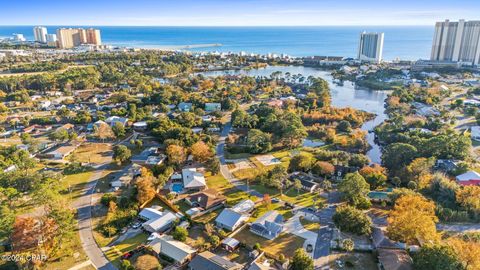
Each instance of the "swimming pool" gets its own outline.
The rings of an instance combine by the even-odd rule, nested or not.
[[[173,192],[180,193],[183,191],[183,184],[181,183],[173,183],[171,187],[171,189]]]

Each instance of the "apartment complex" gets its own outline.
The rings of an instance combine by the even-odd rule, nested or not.
[[[460,20],[457,22],[451,22],[448,20],[436,23],[431,54],[431,60],[436,61],[450,61],[470,65],[479,65],[480,61],[480,21],[470,21]]]
[[[34,34],[34,38],[36,42],[45,43],[47,43],[47,33],[48,35],[47,28],[45,27],[39,26],[35,26],[33,30]]]
[[[384,38],[384,33],[372,33],[362,32],[360,35],[360,40],[359,45],[358,54],[357,58],[362,61],[365,61],[379,63],[382,61],[383,48]]]
[[[75,47],[84,44],[101,45],[101,41],[100,30],[91,28],[87,29],[79,28],[62,28],[57,30],[58,47],[62,49],[66,49]]]

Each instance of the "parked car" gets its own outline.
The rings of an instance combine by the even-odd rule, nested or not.
[[[133,229],[137,229],[141,227],[142,223],[138,222],[137,222],[133,224],[132,227]]]
[[[134,252],[130,251],[126,253],[121,256],[122,259],[127,259],[131,258],[134,254]]]

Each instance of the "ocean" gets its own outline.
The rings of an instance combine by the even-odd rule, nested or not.
[[[363,31],[385,32],[384,49],[384,59],[391,60],[398,58],[405,60],[429,59],[434,27],[430,26],[323,26],[301,27],[166,27],[144,26],[139,27],[125,26],[94,26],[100,29],[103,43],[120,46],[143,48],[164,48],[171,49],[189,46],[191,51],[200,51],[241,52],[265,54],[269,53],[286,54],[293,56],[310,56],[317,55],[355,57],[358,46],[359,34]],[[0,26],[0,37],[8,37],[15,33],[23,34],[29,40],[33,40],[33,26]],[[48,33],[54,33],[57,28],[66,26],[48,26]],[[222,44],[215,47],[214,44]]]

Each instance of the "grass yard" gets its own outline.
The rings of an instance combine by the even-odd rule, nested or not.
[[[287,257],[292,257],[297,249],[303,247],[304,239],[296,236],[292,234],[283,233],[272,241],[257,235],[250,232],[248,228],[245,228],[233,237],[246,245],[251,248],[257,243],[259,243],[262,249],[267,253],[272,256],[277,257],[281,254],[283,254]]]
[[[325,200],[316,193],[313,193],[307,192],[300,190],[297,194],[296,190],[292,188],[286,192],[281,196],[280,197],[281,199],[290,203],[304,207],[309,207],[313,206],[321,201]]]
[[[356,253],[337,252],[335,251],[330,254],[330,269],[335,270],[347,269],[366,270],[377,270],[378,268],[376,262],[376,260],[372,254],[373,253],[366,253],[354,252]],[[353,267],[346,267],[344,263],[348,261],[353,264]],[[340,266],[338,262],[341,262],[341,266]]]
[[[74,200],[81,196],[83,192],[83,190],[85,186],[89,181],[93,175],[95,171],[89,171],[80,173],[75,174],[67,175],[61,180],[62,185],[64,189],[70,191],[66,193],[65,192],[64,196],[72,200]]]
[[[228,159],[235,159],[248,158],[252,155],[249,153],[235,153],[237,154],[229,153],[227,150],[225,153],[225,158]]]
[[[261,204],[255,208],[255,210],[249,220],[249,222],[251,222],[255,220],[259,217],[260,217],[268,211],[272,210],[276,210],[278,212],[283,216],[285,220],[287,220],[293,216],[292,210],[289,208],[285,207],[279,203],[273,203],[269,205]]]
[[[318,222],[311,221],[306,219],[302,217],[299,218],[301,219],[299,219],[303,227],[308,230],[313,232],[317,233],[320,228],[320,223]]]
[[[244,199],[251,198],[254,202],[257,198],[250,196],[246,193],[237,189],[230,183],[220,174],[214,175],[213,176],[208,173],[206,175],[206,182],[208,187],[216,190],[222,194],[227,197],[227,205],[233,205]]]
[[[218,209],[200,216],[195,218],[194,219],[195,222],[203,223],[204,224],[209,223],[214,221],[214,220],[220,213],[223,209],[224,208],[219,208],[221,209]]]
[[[146,241],[148,237],[145,233],[141,233],[131,238],[127,239],[119,244],[114,246],[109,250],[105,253],[107,259],[111,261],[116,267],[120,269],[121,258],[121,254],[122,255],[127,252],[134,249]]]
[[[98,164],[100,163],[111,162],[112,148],[111,144],[103,143],[85,143],[80,146],[74,153],[75,157],[78,162],[89,163],[94,163]]]

